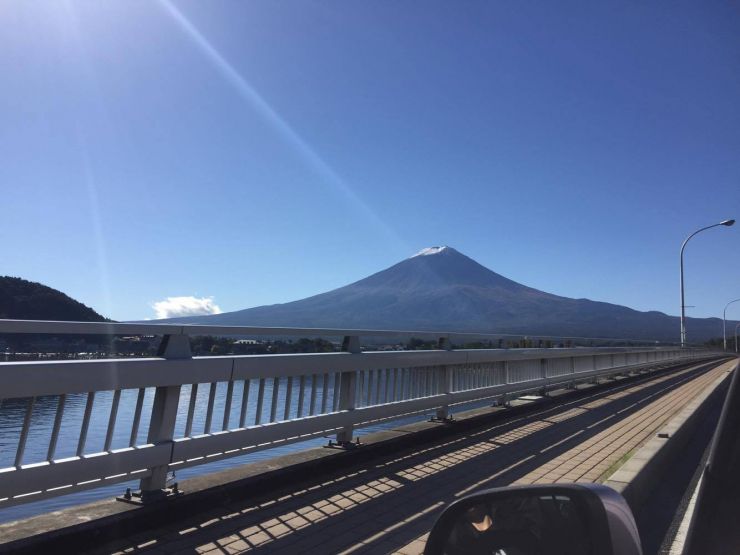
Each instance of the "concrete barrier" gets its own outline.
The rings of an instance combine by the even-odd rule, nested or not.
[[[723,403],[729,382],[728,378],[734,369],[730,369],[702,391],[603,483],[617,491],[626,499],[634,514],[638,511],[653,490],[663,471],[676,457],[680,457],[682,451],[686,446],[702,420],[716,403]]]

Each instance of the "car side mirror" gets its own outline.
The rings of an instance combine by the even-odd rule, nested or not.
[[[557,485],[518,486],[492,489],[471,495],[452,504],[440,516],[431,531],[424,551],[426,555],[641,555],[642,551],[636,523],[626,501],[613,489],[597,484],[563,484]]]

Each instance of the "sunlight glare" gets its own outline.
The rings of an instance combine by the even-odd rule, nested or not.
[[[187,17],[168,0],[160,0],[160,4],[171,17],[223,76],[236,90],[242,98],[250,104],[278,133],[325,181],[341,194],[353,205],[362,211],[368,220],[381,230],[395,244],[407,245],[390,226],[358,196],[327,162],[300,136],[216,49],[203,35]]]

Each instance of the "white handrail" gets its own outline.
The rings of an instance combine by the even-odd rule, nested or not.
[[[352,336],[376,338],[376,337],[465,340],[490,340],[502,338],[524,338],[570,340],[574,339],[592,341],[632,342],[661,344],[643,339],[564,336],[532,333],[513,334],[509,333],[463,332],[424,330],[388,330],[366,329],[314,328],[248,326],[235,326],[188,324],[154,323],[98,322],[50,321],[0,319],[0,334],[6,333],[98,335],[171,335],[256,336],[276,337],[289,336],[312,337],[339,337]]]

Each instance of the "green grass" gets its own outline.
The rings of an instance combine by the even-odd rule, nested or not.
[[[633,449],[626,453],[619,459],[612,464],[605,472],[601,474],[597,480],[598,483],[602,483],[606,480],[632,457],[637,450],[637,448],[633,448]]]

